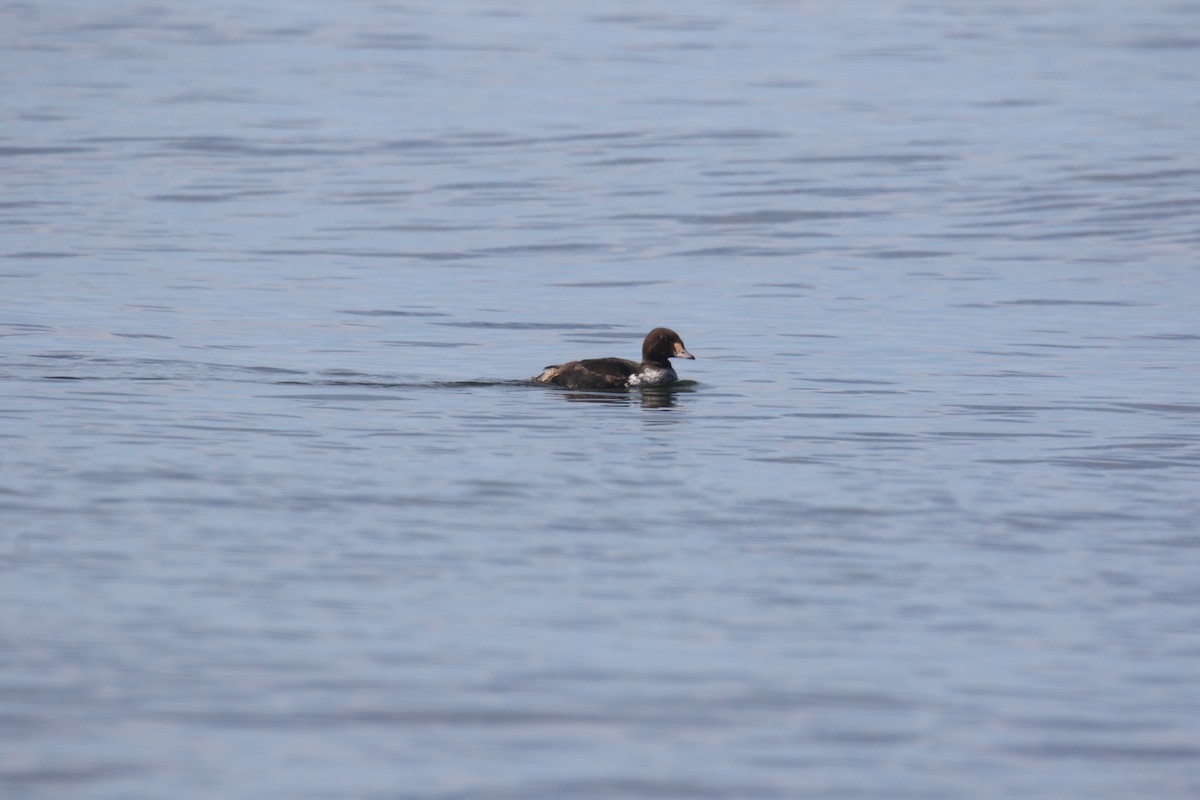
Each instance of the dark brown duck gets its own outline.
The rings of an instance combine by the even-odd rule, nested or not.
[[[643,342],[641,362],[612,357],[580,360],[549,366],[531,380],[578,390],[606,390],[662,386],[677,382],[678,376],[667,359],[674,358],[695,359],[686,349],[679,335],[672,330],[660,327],[651,331]]]

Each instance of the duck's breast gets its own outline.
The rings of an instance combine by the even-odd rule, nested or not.
[[[646,366],[628,378],[628,386],[633,387],[649,387],[665,385],[676,382],[678,378],[677,373],[670,367]]]

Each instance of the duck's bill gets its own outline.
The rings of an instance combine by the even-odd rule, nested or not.
[[[684,349],[679,349],[674,355],[675,358],[680,358],[694,360],[695,358],[694,356]]]

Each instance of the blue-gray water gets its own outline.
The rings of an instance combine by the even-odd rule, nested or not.
[[[918,798],[1194,798],[1200,795],[1200,191],[1200,7],[1191,2],[532,3],[332,2],[154,4],[74,1],[0,4],[0,795],[6,798],[347,798],[411,800]],[[547,364],[578,356],[636,356],[642,335],[657,324],[676,328],[698,360],[678,364],[687,384],[668,394],[587,396],[521,383]]]

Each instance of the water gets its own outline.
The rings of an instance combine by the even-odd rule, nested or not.
[[[3,203],[0,207],[0,477],[0,794],[15,798],[1012,798],[1200,797],[1200,579],[1198,575],[1200,134],[1195,3],[837,3],[405,4],[313,1],[269,4],[10,3],[0,7]],[[632,356],[654,325],[676,328],[698,360],[677,365],[687,383],[667,393],[595,396],[523,383],[546,364],[584,356]]]

